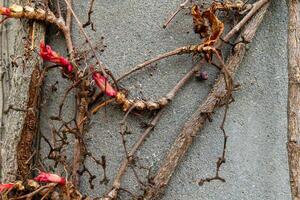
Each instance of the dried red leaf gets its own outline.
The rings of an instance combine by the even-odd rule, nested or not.
[[[14,184],[10,183],[6,184],[0,184],[0,193],[1,193],[10,189],[14,187]]]
[[[36,177],[33,179],[38,182],[56,183],[63,185],[67,184],[66,183],[66,182],[65,178],[58,176],[59,175],[44,172],[40,172],[40,174]]]
[[[12,12],[10,8],[5,7],[1,7],[0,5],[0,15],[4,15],[9,17],[10,16]]]
[[[56,52],[53,50],[52,49],[49,45],[45,45],[45,43],[41,41],[40,44],[40,51],[39,55],[43,58],[43,60],[55,63],[60,65],[65,68],[68,73],[72,72],[73,71],[73,67],[69,61],[65,58],[61,56]]]

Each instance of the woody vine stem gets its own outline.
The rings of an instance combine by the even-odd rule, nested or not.
[[[227,135],[224,129],[224,125],[234,86],[233,77],[245,53],[245,47],[252,39],[264,15],[269,4],[268,0],[259,0],[253,4],[225,2],[227,3],[215,2],[205,9],[194,3],[187,0],[183,2],[164,24],[165,28],[169,25],[179,12],[190,6],[195,33],[201,38],[201,42],[184,46],[157,56],[136,66],[118,78],[114,77],[112,72],[104,64],[100,59],[98,53],[84,28],[89,25],[94,29],[91,19],[94,1],[91,1],[88,17],[88,22],[83,24],[77,16],[72,7],[72,0],[65,0],[56,2],[58,17],[47,6],[43,7],[29,5],[25,6],[18,5],[0,6],[0,15],[4,16],[3,24],[9,19],[25,19],[53,24],[63,33],[69,54],[68,58],[62,56],[43,41],[40,44],[39,55],[43,61],[47,61],[53,65],[42,68],[36,86],[41,86],[48,71],[59,68],[63,77],[69,81],[70,85],[62,97],[58,115],[49,117],[51,120],[60,124],[58,129],[53,128],[51,139],[41,136],[44,141],[49,145],[50,151],[47,157],[55,163],[54,167],[62,167],[65,172],[65,177],[44,171],[48,168],[41,162],[32,164],[30,170],[38,169],[39,173],[33,180],[31,170],[13,182],[0,185],[0,192],[2,197],[10,199],[30,199],[34,197],[45,199],[55,199],[54,197],[62,199],[89,199],[81,194],[79,190],[80,176],[84,173],[88,174],[91,188],[95,177],[85,164],[86,159],[90,159],[103,168],[103,178],[101,182],[107,183],[108,179],[106,175],[106,156],[97,157],[90,152],[85,142],[87,127],[92,116],[104,107],[114,102],[126,113],[120,124],[120,133],[125,155],[111,187],[101,199],[118,199],[120,191],[130,194],[133,198],[154,199],[159,197],[168,183],[174,171],[191,144],[196,133],[203,127],[206,120],[210,118],[214,110],[224,102],[225,110],[224,119],[221,125],[224,137],[224,145],[222,154],[217,162],[216,176],[202,180],[198,183],[214,180],[224,180],[219,173],[220,167],[225,161]],[[220,75],[211,92],[204,103],[200,106],[186,123],[167,156],[153,178],[149,179],[147,184],[142,182],[136,172],[134,163],[139,161],[135,154],[149,136],[163,114],[165,109],[172,101],[181,88],[195,75],[202,80],[208,79],[200,67],[208,62],[220,70]],[[129,98],[126,91],[117,84],[130,75],[139,71],[153,63],[172,56],[181,54],[192,54],[199,60],[166,95],[155,101],[151,101]],[[127,127],[127,117],[133,112],[143,111],[148,110],[154,112],[154,117],[131,149],[127,147],[126,139]],[[92,62],[87,62],[88,53],[82,56],[74,47],[72,39],[71,28],[72,23],[77,25],[90,50]],[[132,169],[136,178],[144,191],[144,195],[137,195],[121,186],[121,180],[128,167]],[[222,11],[244,15],[241,21],[236,24],[223,38],[224,24],[217,14]],[[66,98],[74,90],[76,99],[75,109],[75,117],[71,120],[64,120],[63,110]],[[233,53],[225,63],[220,49],[225,41],[226,43],[241,30],[240,36],[233,46]],[[66,149],[69,145],[69,134],[75,138],[73,154],[72,165],[66,160]],[[65,20],[61,11],[62,5],[66,6]],[[16,111],[31,112],[29,111],[11,107],[9,108]],[[29,158],[26,162],[31,162]]]

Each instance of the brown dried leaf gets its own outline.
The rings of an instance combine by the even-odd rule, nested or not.
[[[193,5],[191,11],[192,16],[193,18],[194,32],[200,34],[201,37],[204,38],[208,37],[210,34],[210,25],[207,19],[203,18],[202,14],[201,13],[198,5]]]
[[[215,14],[216,10],[221,8],[219,4],[213,4],[213,5],[202,13],[201,12],[199,8],[199,6],[195,5],[192,6],[191,13],[193,17],[194,30],[196,34],[197,32],[201,37],[205,38],[204,41],[203,46],[211,46],[216,43],[216,42],[220,37],[222,34],[224,30],[224,26],[223,22],[221,22]]]

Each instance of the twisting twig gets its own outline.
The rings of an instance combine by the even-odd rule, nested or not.
[[[231,30],[223,40],[226,42],[229,42],[229,39],[241,29],[249,20],[263,5],[269,1],[270,0],[259,0],[253,4],[251,9],[243,19],[233,28]]]
[[[79,186],[79,176],[78,172],[79,172],[80,165],[85,157],[86,152],[86,148],[84,144],[84,127],[86,123],[84,123],[87,118],[87,113],[89,101],[86,95],[81,94],[87,94],[89,86],[89,81],[83,78],[87,77],[79,77],[79,74],[77,73],[77,69],[74,69],[76,75],[71,78],[74,83],[73,84],[66,93],[60,106],[59,115],[59,120],[61,120],[60,116],[65,97],[76,85],[77,87],[77,101],[75,110],[76,110],[76,124],[75,133],[72,129],[72,131],[75,135],[74,152],[73,160],[72,179],[74,186]],[[97,61],[104,76],[107,76],[106,69],[97,56],[95,51],[87,35],[83,29],[82,25],[78,18],[75,14],[72,8],[72,0],[65,0],[67,7],[66,22],[64,23],[63,30],[65,36],[66,42],[70,56],[73,61],[74,57],[74,52],[71,35],[70,33],[71,29],[71,25],[72,17],[73,16],[77,22],[79,27],[85,38],[91,48],[94,55]],[[107,73],[111,76],[111,73]]]
[[[75,86],[79,85],[79,90],[78,88],[77,94],[78,98],[77,99],[78,103],[75,105],[79,107],[79,108],[74,110],[76,110],[76,119],[79,135],[76,136],[74,144],[74,149],[72,177],[72,181],[75,187],[79,185],[79,177],[78,172],[83,155],[85,151],[85,148],[83,142],[84,122],[83,124],[79,124],[85,116],[85,111],[87,108],[87,101],[84,97],[80,98],[78,94],[86,89],[85,85],[83,85],[87,82],[80,80],[73,80],[74,82],[73,84],[66,92],[59,107],[59,114],[58,118],[60,119],[63,105],[65,99],[67,95]],[[72,0],[65,0],[66,4],[68,5],[67,8],[65,27],[63,30],[63,32],[65,36],[66,43],[71,60],[75,59],[74,58],[74,51],[73,44],[71,36],[72,12]],[[76,76],[75,79],[77,78]]]
[[[293,200],[300,200],[300,146],[299,142],[300,134],[299,130],[300,106],[299,104],[300,100],[300,45],[299,41],[300,25],[299,15],[300,9],[299,10],[300,3],[296,0],[288,0],[289,14],[288,37],[288,65],[289,77],[288,102],[288,151],[290,174],[290,180],[292,195]]]
[[[163,25],[163,28],[166,28],[168,25],[174,18],[181,10],[185,9],[186,4],[191,0],[185,0],[184,2],[180,4],[176,11],[171,15]]]
[[[71,12],[69,8],[70,7],[67,7],[66,20],[65,19],[66,23],[65,28],[63,32],[64,33],[67,46],[69,53],[70,59],[73,60],[74,58],[74,51],[71,35],[71,29],[72,17]],[[66,0],[68,1],[71,6],[72,4],[72,0]]]
[[[91,49],[94,56],[97,61],[97,65],[99,65],[101,71],[104,76],[106,77],[108,76],[106,72],[107,69],[99,58],[98,55],[95,50],[87,34],[84,29],[82,24],[77,16],[73,10],[71,5],[69,1],[68,3],[68,0],[64,0],[67,5],[68,8],[72,14],[77,23],[80,30],[84,36],[87,42]],[[111,73],[110,74],[111,76]]]
[[[59,18],[62,18],[61,6],[60,5],[60,0],[56,0],[57,11]]]
[[[183,53],[189,49],[189,47],[181,47],[172,51],[159,55],[156,57],[152,59],[146,61],[138,65],[129,71],[124,73],[122,76],[117,79],[118,82],[131,74],[153,63],[163,59],[169,57]]]
[[[127,167],[135,153],[144,142],[156,125],[163,114],[164,109],[162,109],[157,113],[141,136],[134,145],[129,153],[127,153],[127,158],[124,159],[121,164],[117,174],[113,183],[112,189],[108,192],[105,198],[102,199],[107,200],[115,199],[117,196],[121,186],[121,179],[125,172]],[[175,96],[182,87],[193,77],[195,70],[197,70],[199,66],[196,66],[191,69],[174,87],[166,96],[168,97],[169,101],[172,101]]]
[[[192,116],[186,123],[183,128],[181,132],[175,141],[169,152],[165,158],[163,163],[154,177],[152,183],[145,191],[143,198],[146,200],[151,199],[155,199],[163,192],[167,185],[174,171],[178,165],[182,158],[186,153],[193,141],[196,135],[199,131],[204,125],[209,115],[213,114],[212,113],[219,104],[220,100],[227,96],[227,92],[224,79],[223,74],[221,74],[212,90],[204,102],[204,103],[200,105],[196,111]],[[250,42],[254,36],[257,29],[262,20],[265,13],[269,4],[269,3],[261,8],[256,15],[256,16],[251,19],[241,34],[241,36],[245,41]],[[245,42],[241,42],[236,45],[232,54],[229,58],[227,63],[228,69],[233,77],[235,72],[239,66],[245,54],[246,46]]]
[[[54,187],[57,186],[57,183],[49,183],[49,184],[42,186],[36,190],[31,193],[27,194],[26,195],[15,198],[12,198],[16,200],[19,199],[31,199],[37,194],[41,191],[45,189],[48,189],[49,190]]]
[[[219,180],[223,182],[225,182],[225,179],[221,177],[220,178],[219,172],[221,167],[223,163],[225,163],[226,148],[227,144],[227,139],[228,137],[224,128],[225,123],[227,118],[227,116],[230,100],[232,97],[233,85],[233,81],[232,77],[225,64],[221,58],[218,52],[216,52],[217,58],[221,61],[222,67],[223,65],[222,70],[226,70],[223,72],[224,78],[224,83],[226,87],[226,96],[224,96],[222,100],[225,101],[225,109],[222,121],[220,128],[223,134],[223,139],[224,137],[223,144],[223,150],[221,156],[222,157],[219,157],[216,163],[216,173],[214,177],[202,179],[198,182],[200,184],[198,185],[202,185],[205,182],[209,182],[213,180]],[[221,104],[218,106],[222,106]]]
[[[221,36],[224,30],[224,25],[218,18],[214,13],[218,10],[230,10],[234,9],[239,10],[243,8],[243,5],[239,4],[227,3],[213,3],[212,6],[205,11],[206,15],[210,15],[207,18],[210,22],[214,28],[211,33],[207,34],[203,28],[203,16],[199,12],[197,6],[193,6],[196,8],[194,15],[199,19],[196,22],[200,23],[201,29],[195,32],[202,34],[202,31],[206,35],[204,41],[197,45],[190,45],[178,48],[169,52],[159,55],[156,57],[142,63],[134,67],[134,68],[127,72],[117,79],[118,82],[133,73],[144,68],[144,67],[148,66],[153,63],[166,58],[177,55],[184,54],[192,54],[190,53],[200,54],[198,53],[208,54],[211,52],[212,48],[216,48],[219,42]],[[234,27],[236,31],[241,28],[243,24],[238,27]],[[233,33],[230,33],[227,38],[232,37]],[[193,13],[193,7],[192,9],[192,15]],[[195,27],[195,22],[194,25]]]
[[[87,22],[83,24],[83,28],[87,27],[87,26],[91,25],[92,30],[95,31],[96,31],[94,27],[94,25],[92,21],[91,20],[91,16],[93,12],[93,7],[95,0],[91,0],[90,5],[90,7],[88,13],[88,21]]]
[[[66,26],[70,28],[71,27],[72,19],[72,13],[70,8],[72,8],[72,4],[73,0],[67,0],[68,4],[69,5],[71,6],[67,6],[66,21]]]

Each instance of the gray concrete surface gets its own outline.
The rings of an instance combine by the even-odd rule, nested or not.
[[[195,179],[204,178],[215,173],[215,163],[222,150],[222,134],[219,128],[223,114],[220,110],[214,115],[212,123],[207,124],[204,130],[197,137],[192,147],[185,158],[176,171],[166,192],[162,199],[167,200],[180,200],[193,199],[198,200],[249,199],[283,200],[291,199],[290,194],[286,146],[287,130],[287,58],[286,53],[287,25],[287,10],[285,2],[274,0],[252,44],[251,44],[241,68],[236,77],[236,82],[241,84],[241,89],[234,94],[235,102],[231,104],[226,129],[229,135],[226,163],[222,166],[221,175],[226,179],[226,183],[215,181],[200,187],[195,183]],[[116,75],[120,75],[137,64],[156,55],[187,44],[194,44],[199,41],[192,30],[192,20],[187,11],[179,14],[169,28],[165,30],[161,26],[164,21],[175,9],[181,1],[162,1],[116,0],[106,1],[100,0],[95,2],[95,10],[92,18],[95,24],[96,32],[86,29],[93,41],[99,41],[104,36],[104,43],[107,47],[101,57],[103,61]],[[207,94],[217,75],[216,70],[210,66],[204,66],[209,73],[209,80],[203,83],[193,80],[184,87],[166,111],[162,119],[149,139],[137,154],[145,165],[152,166],[154,171],[159,166],[182,126]],[[130,90],[131,97],[142,97],[148,99],[156,99],[167,93],[192,65],[191,56],[182,55],[159,62],[157,66],[132,76],[121,85]],[[108,176],[112,180],[124,155],[119,133],[119,123],[124,113],[116,106],[112,105],[93,117],[87,137],[88,148],[98,157],[106,155],[108,163]],[[42,130],[45,135],[50,134],[47,116],[57,111],[58,102],[67,81],[61,81],[60,73],[52,72],[48,77],[45,88],[45,93],[49,93],[50,85],[57,81],[61,82],[58,92],[50,95],[48,100],[45,104],[42,116]],[[88,179],[85,175],[81,183],[83,192],[99,196],[109,188],[112,181],[106,186],[99,184],[99,177],[95,181],[97,189],[91,190],[88,185]],[[128,144],[133,144],[142,131],[139,127],[140,120],[132,116],[129,120],[132,135],[127,136]],[[75,4],[75,10],[83,22],[87,19],[88,4],[86,0],[78,0]],[[138,190],[137,183],[130,169],[122,184],[124,188]],[[64,44],[59,34],[47,38],[56,49],[65,50]],[[82,48],[83,40],[76,26],[73,26],[73,38],[77,47]],[[102,175],[102,171],[93,163],[88,161],[88,165],[98,176]],[[73,101],[70,96],[66,110],[71,109]],[[72,117],[72,109],[65,112]],[[145,175],[145,171],[139,169],[139,173]],[[122,199],[128,199],[127,195],[122,195]],[[148,121],[147,117],[141,121]]]

